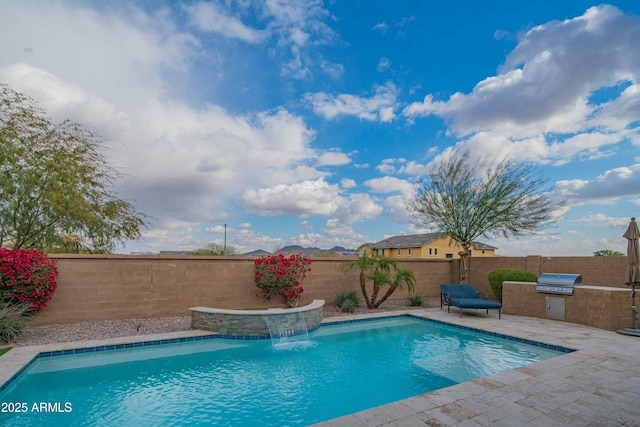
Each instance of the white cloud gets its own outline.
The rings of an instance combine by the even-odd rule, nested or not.
[[[321,70],[333,77],[338,77],[342,72],[342,65],[331,63],[321,55],[316,47],[336,43],[339,38],[337,34],[325,21],[331,17],[329,11],[324,8],[322,0],[308,0],[304,1],[292,0],[266,0],[263,6],[263,11],[266,17],[270,18],[269,31],[276,37],[280,46],[288,46],[290,49],[291,59],[281,68],[282,74],[297,79],[310,79],[313,75],[312,70],[317,69]]]
[[[233,227],[226,227],[223,225],[217,225],[213,227],[207,227],[205,230],[206,232],[214,234],[224,234],[225,232],[229,232],[233,231]]]
[[[333,119],[341,115],[354,116],[363,120],[387,122],[392,121],[395,117],[394,111],[397,107],[397,97],[399,92],[395,85],[391,82],[387,82],[384,86],[375,86],[375,94],[368,98],[349,94],[332,95],[322,92],[305,95],[305,99],[311,106],[316,114],[321,115],[329,120]]]
[[[238,249],[241,253],[251,248],[253,249],[258,248],[269,251],[275,251],[281,248],[287,244],[287,242],[281,238],[261,234],[250,228],[239,229],[231,237],[229,244]]]
[[[169,20],[170,16],[163,9],[149,15],[130,3],[120,7],[107,8],[99,12],[81,4],[70,6],[60,2],[33,2],[6,2],[0,15],[0,36],[5,42],[0,44],[0,69],[16,63],[25,63],[37,69],[41,69],[66,81],[70,81],[90,93],[102,95],[104,99],[121,107],[137,106],[152,94],[162,95],[171,90],[163,75],[168,71],[180,73],[188,70],[190,61],[197,53],[199,42],[190,34],[177,30]]]
[[[192,24],[202,31],[217,33],[227,38],[236,38],[252,44],[261,42],[265,37],[265,33],[262,31],[255,30],[243,24],[240,19],[229,15],[218,5],[212,2],[198,2],[198,3],[184,7],[190,17]]]
[[[574,220],[578,222],[586,223],[592,226],[608,228],[615,230],[626,230],[626,228],[629,224],[630,218],[613,217],[605,214],[596,214],[590,215]]]
[[[304,181],[288,185],[279,184],[272,187],[246,191],[242,197],[241,202],[248,209],[261,215],[278,215],[286,213],[302,216],[315,215],[333,215],[337,210],[341,201],[340,190],[338,186],[329,184],[322,178],[312,181]]]
[[[627,128],[629,124],[635,122],[640,116],[640,84],[631,84],[623,90],[617,98],[599,105],[593,120],[601,126],[605,126],[614,129],[623,129]],[[636,145],[640,145],[640,138],[636,127],[636,132],[630,132],[630,136],[634,141]]]
[[[356,187],[357,185],[356,181],[352,179],[344,178],[341,181],[341,185],[343,189],[348,189]]]
[[[415,176],[423,175],[428,172],[428,168],[426,164],[421,164],[413,160],[409,161],[403,158],[388,158],[383,160],[377,167],[376,165],[376,170],[385,175],[400,174],[405,174]]]
[[[94,131],[101,134],[119,134],[129,123],[129,118],[125,112],[105,99],[89,92],[74,84],[65,84],[56,76],[49,72],[25,63],[19,62],[0,69],[0,81],[8,83],[13,90],[30,94],[30,96],[39,101],[39,106],[45,110],[54,120],[59,122],[69,117],[73,117],[77,122],[89,124]]]
[[[389,158],[387,159],[383,159],[382,161],[375,169],[379,172],[385,175],[390,175],[396,173],[397,169],[395,165],[397,163],[402,163],[402,159]]]
[[[400,174],[405,174],[415,176],[420,176],[425,175],[428,171],[427,164],[422,164],[412,160],[404,164],[396,171]]]
[[[323,153],[319,156],[317,161],[316,166],[335,166],[348,164],[352,161],[347,154],[337,151],[329,151]]]
[[[578,179],[570,180],[561,180],[557,182],[552,192],[553,196],[559,199],[566,200],[569,205],[578,205],[586,203],[610,203],[622,197],[637,196],[640,185],[640,164],[636,164],[628,167],[622,167],[609,170],[590,181]]]
[[[364,242],[368,240],[368,237],[355,231],[350,227],[341,222],[336,219],[328,219],[323,231],[327,237],[327,242],[320,247],[328,248],[337,245],[346,247],[348,249],[356,249]]]
[[[373,31],[379,32],[385,35],[389,28],[389,26],[387,23],[383,22],[382,22],[377,24],[372,28],[372,32]]]
[[[415,219],[412,213],[407,208],[408,197],[402,195],[393,195],[385,198],[384,204],[387,208],[390,216],[399,224],[410,224],[415,223]]]
[[[409,182],[395,177],[385,176],[386,177],[372,179],[365,181],[365,185],[371,188],[375,193],[389,193],[399,191],[406,198],[410,198],[414,193],[413,185]]]
[[[349,195],[347,203],[342,204],[341,209],[334,215],[344,224],[349,224],[366,219],[373,219],[382,214],[383,208],[379,205],[375,199],[368,194],[359,193]]]
[[[347,225],[357,221],[374,218],[382,213],[382,209],[369,194],[351,194],[346,196],[341,194],[341,188],[337,185],[328,183],[321,178],[313,181],[303,181],[287,185],[281,184],[272,187],[246,191],[240,201],[244,207],[260,215],[266,216],[288,214],[306,217],[313,215],[321,215],[335,217]]]
[[[562,21],[552,21],[533,28],[520,35],[517,47],[509,54],[498,75],[487,78],[477,84],[470,94],[456,93],[445,101],[436,100],[432,94],[427,94],[423,101],[410,104],[402,112],[408,118],[436,115],[446,120],[452,135],[482,145],[481,151],[497,153],[494,140],[503,140],[499,149],[526,158],[549,159],[564,162],[575,156],[594,158],[608,155],[606,147],[628,138],[640,143],[638,133],[626,128],[637,119],[638,90],[635,86],[640,73],[640,18],[624,14],[613,6],[603,5],[588,9],[582,16]],[[599,105],[591,103],[591,95],[601,89],[625,83],[631,84],[615,99]],[[533,154],[519,144],[533,142]]]
[[[379,61],[377,66],[377,70],[378,72],[382,72],[386,71],[390,68],[392,63],[390,59],[386,57],[382,57]]]

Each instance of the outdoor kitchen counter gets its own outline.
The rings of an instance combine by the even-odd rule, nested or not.
[[[550,318],[612,331],[631,327],[631,289],[620,287],[592,286],[585,285],[573,287],[573,295],[558,295],[536,292],[537,282],[503,282],[503,313],[541,318]],[[549,316],[548,308],[549,304],[563,307],[563,318]]]

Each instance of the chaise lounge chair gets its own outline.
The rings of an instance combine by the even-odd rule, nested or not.
[[[498,309],[499,320],[501,317],[501,312],[502,304],[498,302],[490,301],[486,293],[481,293],[477,291],[474,285],[468,284],[441,284],[441,308],[446,305],[449,313],[451,305],[460,308],[460,318],[462,315],[462,308],[486,309],[488,314],[489,309]]]

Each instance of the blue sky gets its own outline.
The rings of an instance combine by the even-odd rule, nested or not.
[[[426,232],[414,223],[404,207],[430,164],[453,148],[468,149],[475,155],[535,162],[547,179],[550,198],[567,202],[555,225],[530,238],[481,239],[499,248],[498,255],[590,255],[599,249],[625,250],[624,232],[631,216],[640,216],[640,3],[634,0],[604,4],[587,1],[355,1],[230,0],[224,1],[120,1],[108,2],[8,0],[0,6],[0,81],[35,98],[54,120],[71,119],[104,136],[106,159],[126,175],[116,183],[116,191],[152,218],[142,238],[119,249],[123,252],[196,249],[212,242],[223,244],[225,225],[228,244],[243,252],[261,248],[270,251],[291,244],[329,248],[335,245],[353,248],[394,235]]]

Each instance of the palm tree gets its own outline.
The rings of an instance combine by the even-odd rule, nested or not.
[[[389,287],[386,292],[383,296],[378,302],[374,304],[374,308],[378,307],[385,301],[389,298],[389,297],[396,289],[401,288],[406,285],[409,291],[412,292],[414,291],[415,279],[413,272],[407,269],[397,268],[395,270],[395,276],[393,280],[389,283]]]
[[[348,272],[355,268],[360,269],[359,280],[362,293],[368,308],[371,309],[378,308],[397,289],[406,284],[411,292],[415,283],[415,279],[412,272],[406,269],[398,268],[396,262],[386,257],[379,257],[369,256],[366,252],[355,260],[347,263],[343,265],[343,271]],[[380,300],[376,300],[382,287],[388,287],[387,291]],[[372,292],[370,298],[367,289],[367,281],[372,281]]]
[[[362,293],[368,306],[369,299],[366,287],[366,282],[367,278],[366,273],[368,271],[373,267],[375,263],[375,259],[372,257],[365,251],[363,255],[359,257],[355,260],[347,263],[343,265],[343,272],[349,272],[354,268],[358,268],[360,272],[359,275],[359,281]]]

